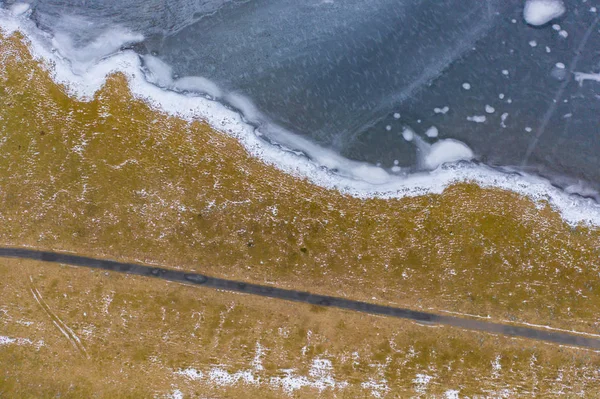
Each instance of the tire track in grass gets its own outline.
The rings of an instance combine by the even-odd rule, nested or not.
[[[89,359],[89,355],[86,350],[78,336],[74,333],[72,329],[67,326],[51,309],[42,296],[38,289],[35,287],[32,276],[29,276],[31,285],[30,290],[33,296],[36,301],[42,308],[50,318],[52,322],[74,347],[80,354]]]

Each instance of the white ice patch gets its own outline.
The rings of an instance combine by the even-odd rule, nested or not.
[[[139,42],[143,40],[144,36],[140,34],[118,26],[114,26],[100,34],[95,40],[83,47],[76,47],[71,37],[65,33],[59,33],[55,34],[52,40],[52,44],[61,56],[65,58],[69,61],[72,71],[77,75],[82,75],[104,58],[115,53],[125,45]]]
[[[157,57],[150,55],[146,55],[142,57],[147,71],[146,73],[146,77],[148,81],[156,85],[161,87],[166,88],[170,87],[173,83],[173,72],[172,67],[165,63]]]
[[[503,113],[501,116],[501,126],[502,128],[506,128],[507,127],[505,123],[506,120],[509,115],[509,113]]]
[[[415,135],[415,133],[411,128],[407,127],[403,129],[402,135],[405,140],[410,142],[411,141],[414,139]]]
[[[178,90],[187,91],[193,91],[206,93],[215,98],[219,98],[223,95],[221,91],[217,84],[205,78],[201,77],[193,76],[185,77],[179,79],[174,82],[173,87]]]
[[[471,85],[468,83],[466,82],[462,84],[463,89],[465,90],[469,90],[471,89]]]
[[[524,8],[523,15],[526,22],[531,25],[536,26],[540,26],[550,22],[550,21],[563,15],[566,9],[562,0],[527,0]]]
[[[486,113],[491,114],[493,114],[495,112],[495,108],[489,105],[486,105],[485,108]]]
[[[149,81],[163,88],[181,91],[185,91],[205,93],[215,98],[221,98],[223,94],[218,85],[206,78],[194,76],[189,76],[174,80],[172,68],[161,60],[154,56],[146,54],[143,58],[146,69],[146,76]]]
[[[29,39],[30,50],[35,57],[44,62],[54,80],[66,87],[70,94],[81,100],[91,100],[106,80],[107,76],[115,72],[122,72],[128,79],[131,92],[136,99],[144,100],[155,109],[189,121],[201,119],[205,121],[216,129],[239,140],[249,153],[289,174],[306,179],[318,185],[360,198],[395,198],[440,193],[451,184],[463,181],[471,181],[483,187],[493,187],[510,190],[529,197],[535,201],[545,200],[558,210],[566,221],[572,224],[581,222],[600,225],[600,206],[591,200],[569,195],[549,183],[546,179],[526,174],[506,174],[485,166],[466,163],[442,166],[431,172],[413,174],[406,176],[391,175],[381,168],[349,160],[299,136],[283,130],[271,138],[281,146],[272,145],[259,138],[261,131],[248,124],[245,120],[261,116],[252,103],[240,96],[226,94],[226,101],[243,112],[245,117],[219,103],[201,96],[183,95],[174,91],[165,90],[147,81],[144,75],[140,57],[132,51],[119,51],[106,55],[105,50],[91,55],[92,45],[81,48],[71,47],[73,60],[66,59],[69,52],[58,54],[52,51],[52,36],[37,29],[32,20],[15,17],[10,11],[0,9],[0,28],[7,35],[17,31],[21,32]],[[72,64],[79,59],[87,60],[89,66],[80,74],[74,73],[79,69]],[[124,32],[125,36],[111,42],[115,44],[141,38],[129,32]],[[282,146],[302,151],[307,157],[285,150]],[[110,29],[112,34],[118,33],[117,29]],[[101,49],[109,48],[103,45],[97,45]],[[438,109],[448,111],[449,107]]]
[[[441,108],[437,108],[439,107],[434,108],[434,113],[437,114],[445,114],[451,109],[447,106],[445,106]]]
[[[11,13],[15,16],[19,16],[23,15],[29,11],[30,9],[30,5],[26,3],[21,3],[17,2],[19,3],[14,3],[9,9]]]
[[[465,144],[457,140],[451,139],[444,139],[446,140],[441,140],[431,145],[424,157],[424,164],[427,169],[433,170],[446,163],[451,163],[459,161],[468,161],[473,159],[474,157],[473,151]]]
[[[534,48],[537,47],[537,42],[535,40],[531,40],[530,42],[529,40],[529,45]]]
[[[437,127],[436,126],[432,126],[428,129],[427,129],[425,133],[427,137],[433,138],[438,137],[439,131]]]
[[[487,119],[485,115],[476,115],[474,116],[468,116],[467,119],[469,121],[477,123],[482,123],[486,122]]]
[[[575,72],[574,75],[575,80],[581,85],[582,85],[584,81],[588,80],[598,82],[600,82],[600,73],[591,73]]]
[[[570,194],[576,194],[586,197],[584,196],[591,197],[595,196],[599,193],[597,191],[591,188],[583,182],[579,181],[578,182],[570,185],[564,188],[565,192],[569,193]]]

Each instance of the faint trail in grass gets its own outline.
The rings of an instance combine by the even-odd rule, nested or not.
[[[32,277],[30,275],[30,281],[31,285],[30,290],[33,296],[36,301],[42,308],[47,314],[50,318],[52,322],[74,347],[77,351],[87,358],[89,358],[89,355],[86,350],[78,336],[54,313],[44,299],[39,291],[34,285]]]

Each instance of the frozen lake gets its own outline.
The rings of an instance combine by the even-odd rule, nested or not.
[[[32,17],[41,28],[68,42],[72,50],[94,51],[99,38],[110,41],[109,33],[144,37],[132,47],[144,57],[150,70],[156,64],[164,69],[153,71],[159,85],[166,80],[193,76],[205,79],[188,81],[179,89],[207,93],[245,113],[249,121],[262,126],[272,140],[311,155],[301,143],[279,133],[280,128],[353,160],[379,164],[392,173],[408,173],[428,166],[419,161],[419,142],[431,143],[451,137],[471,147],[476,159],[489,165],[533,172],[553,179],[558,185],[592,196],[597,195],[584,187],[600,188],[600,84],[593,75],[580,75],[591,79],[578,82],[576,72],[592,74],[600,71],[598,12],[590,2],[567,0],[564,14],[541,26],[528,25],[523,17],[524,0],[421,0],[334,0],[160,1],[128,0],[96,2],[41,0],[31,2]]]

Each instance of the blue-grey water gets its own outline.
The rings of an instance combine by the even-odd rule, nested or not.
[[[117,25],[144,35],[145,41],[132,47],[141,54],[152,54],[172,66],[175,76],[201,76],[216,82],[221,88],[247,96],[271,121],[351,159],[378,164],[388,169],[395,165],[415,169],[417,149],[414,142],[406,141],[401,132],[407,126],[428,141],[437,140],[426,136],[424,131],[435,125],[441,138],[455,138],[473,148],[478,160],[487,164],[538,173],[567,188],[580,181],[591,188],[600,188],[600,82],[586,81],[580,85],[574,78],[574,72],[600,73],[600,27],[593,1],[565,0],[567,11],[561,18],[541,27],[528,26],[523,19],[524,0],[244,0],[166,1],[130,0],[39,0],[32,2],[32,17],[46,32],[68,34],[77,46],[84,46],[106,30]],[[469,120],[472,116],[485,117],[485,123]]]

